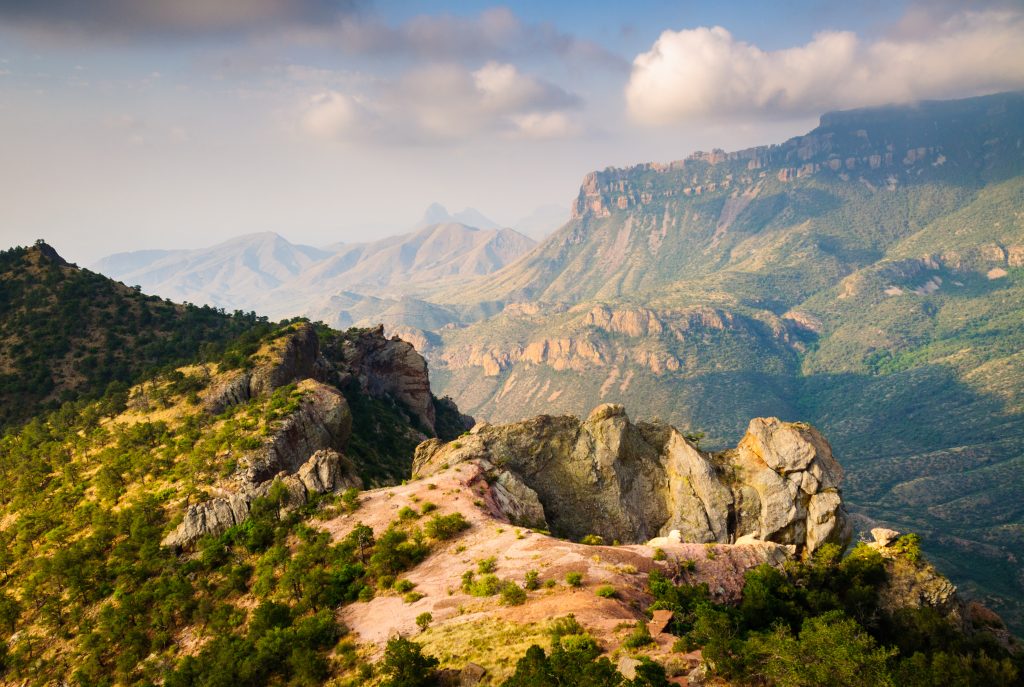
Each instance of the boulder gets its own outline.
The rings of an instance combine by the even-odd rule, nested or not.
[[[899,532],[891,529],[879,527],[880,528],[873,528],[870,532],[875,544],[880,547],[887,547],[900,536]]]

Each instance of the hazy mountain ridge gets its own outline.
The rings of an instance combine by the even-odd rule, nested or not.
[[[376,305],[383,298],[392,304],[446,280],[483,275],[504,267],[534,246],[534,241],[508,228],[479,229],[459,223],[449,222],[431,225],[410,233],[361,244],[343,244],[330,251],[294,244],[273,233],[255,234],[236,238],[210,248],[187,251],[145,251],[110,256],[96,263],[95,268],[118,280],[174,300],[209,304],[229,310],[257,311],[277,318],[304,315],[343,327],[355,322],[372,324],[376,321],[362,319],[359,303]],[[348,294],[349,308],[339,303],[337,297]]]

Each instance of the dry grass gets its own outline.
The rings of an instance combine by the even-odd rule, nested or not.
[[[424,646],[424,653],[438,657],[442,667],[460,668],[470,662],[483,666],[488,671],[481,684],[486,685],[499,684],[514,672],[516,663],[531,645],[538,644],[547,649],[550,645],[546,624],[538,623],[519,624],[492,617],[477,616],[466,616],[462,622],[449,622],[437,628],[433,627],[413,638]]]

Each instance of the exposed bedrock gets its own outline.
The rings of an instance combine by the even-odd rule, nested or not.
[[[681,541],[731,543],[742,537],[792,545],[809,553],[828,541],[846,545],[851,535],[839,488],[844,473],[823,436],[807,424],[782,422],[774,418],[754,418],[737,448],[715,453],[702,452],[675,428],[661,423],[631,422],[622,406],[607,403],[595,408],[587,418],[541,416],[518,423],[499,426],[481,425],[455,442],[426,441],[417,448],[413,477],[422,477],[462,461],[484,460],[496,475],[507,471],[506,483],[519,483],[538,497],[547,524],[555,534],[577,539],[591,533],[624,543],[637,543],[678,531]]]
[[[315,451],[294,473],[282,472],[274,477],[257,484],[245,486],[236,492],[208,500],[188,507],[180,524],[163,539],[162,545],[177,548],[188,546],[208,534],[218,535],[235,525],[243,523],[249,516],[252,504],[257,498],[267,496],[275,481],[279,480],[287,494],[283,507],[292,508],[305,504],[312,496],[350,487],[362,487],[361,482],[351,462],[336,451],[329,449]]]

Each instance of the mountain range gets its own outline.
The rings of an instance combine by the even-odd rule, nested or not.
[[[827,113],[808,134],[778,144],[731,152],[699,152],[681,160],[597,171],[585,176],[567,223],[531,250],[499,260],[442,261],[396,261],[389,241],[350,250],[360,258],[334,282],[328,259],[292,278],[301,288],[276,287],[254,308],[277,317],[306,314],[337,326],[380,322],[416,345],[429,359],[434,387],[474,416],[501,423],[540,413],[586,413],[596,402],[623,402],[636,412],[705,434],[704,443],[715,448],[736,442],[752,415],[812,420],[830,436],[850,475],[846,495],[862,532],[878,523],[921,532],[930,555],[958,582],[995,605],[1017,627],[1024,627],[1024,581],[1018,564],[1024,555],[1020,433],[1024,426],[1024,284],[1024,96],[1018,92],[970,99]],[[410,280],[426,264],[431,278],[397,288],[395,274]],[[444,208],[431,208],[424,220],[450,218]],[[320,279],[331,287],[303,299]],[[401,239],[419,246],[416,233]]]
[[[339,330],[302,320],[271,324],[264,318],[169,303],[65,262],[47,243],[0,252],[2,359],[19,361],[7,379],[30,389],[43,375],[57,381],[109,358],[119,364],[62,391],[58,408],[42,395],[13,397],[20,411],[0,437],[0,683],[15,685],[343,685],[567,685],[571,687],[657,687],[699,683],[826,685],[838,670],[853,684],[1019,685],[1024,651],[996,613],[962,596],[922,554],[916,534],[875,528],[870,541],[854,544],[844,496],[844,470],[825,437],[808,423],[754,417],[736,446],[719,451],[700,448],[701,437],[657,420],[633,419],[619,404],[601,403],[584,417],[542,415],[506,425],[474,423],[452,401],[434,396],[427,363],[411,344],[374,327]]]
[[[1021,94],[825,114],[816,130],[781,144],[733,152],[697,153],[684,160],[596,172],[584,179],[569,223],[515,263],[485,277],[436,286],[399,311],[382,312],[379,319],[427,353],[437,388],[476,416],[504,422],[543,412],[585,413],[595,401],[615,401],[705,434],[711,446],[734,442],[749,416],[770,414],[813,420],[829,433],[849,467],[851,509],[886,524],[923,532],[931,554],[960,582],[993,599],[1018,624],[1024,584],[1017,567],[1024,550],[1019,472],[1023,369],[1021,269],[1024,265]]]
[[[206,249],[163,251],[151,250],[111,255],[92,266],[95,271],[172,300],[210,305],[230,310],[256,311],[276,318],[304,315],[343,327],[362,320],[361,309],[379,312],[382,298],[393,304],[443,280],[487,274],[503,267],[533,247],[535,241],[511,229],[493,227],[482,229],[447,220],[427,225],[410,233],[366,243],[341,244],[325,249],[293,244],[275,233],[249,234]],[[424,219],[434,219],[447,213],[439,206],[431,206]]]

